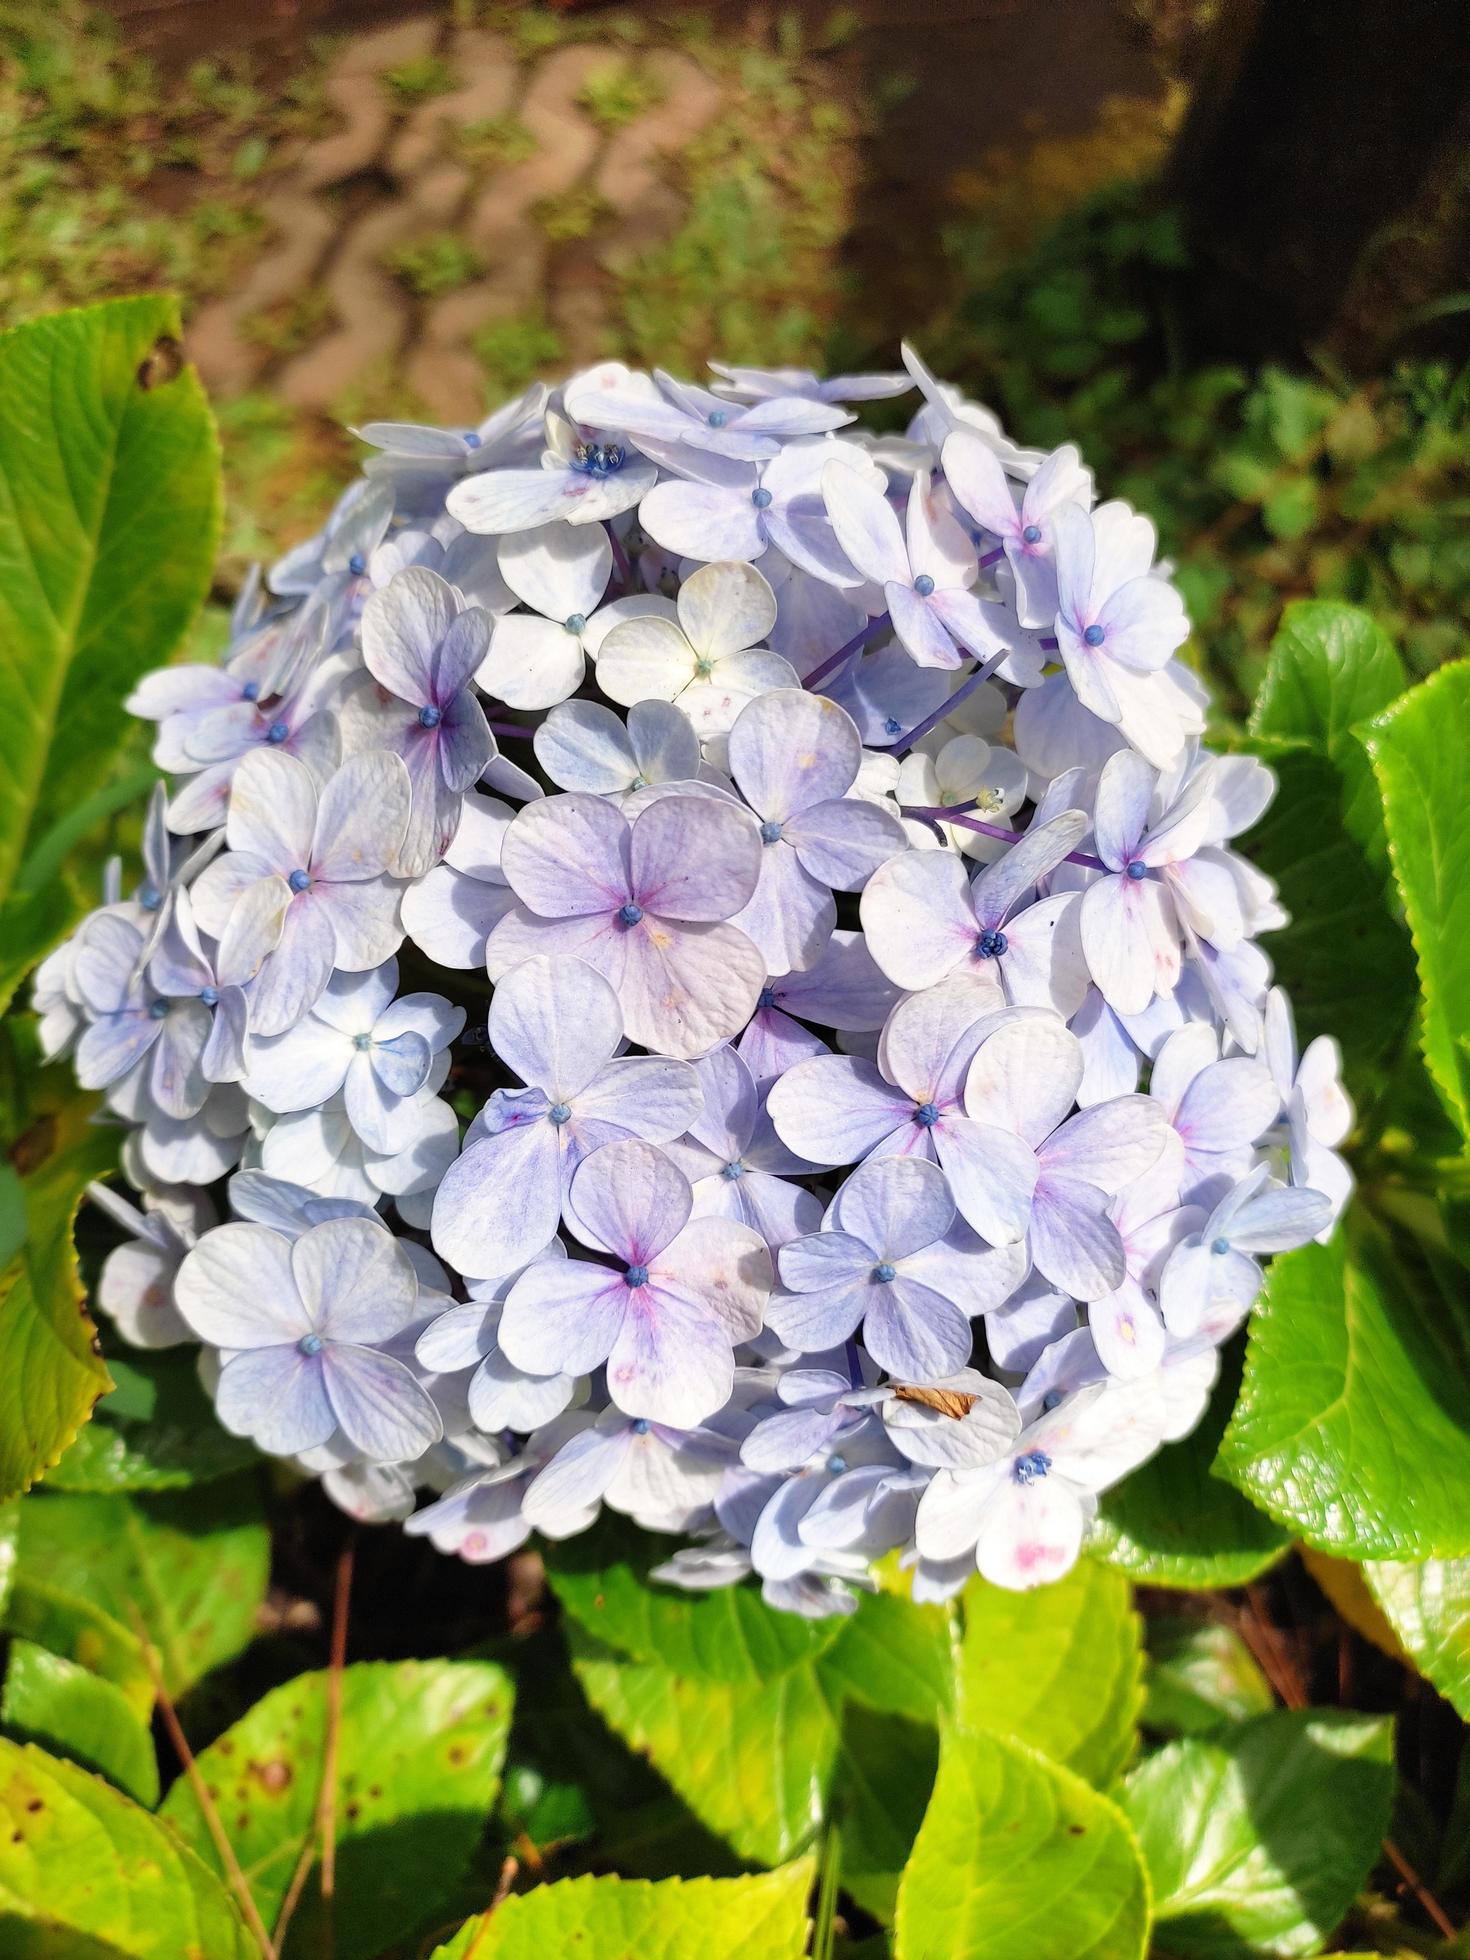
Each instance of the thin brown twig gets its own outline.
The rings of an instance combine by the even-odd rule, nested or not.
[[[1236,1623],[1238,1632],[1265,1675],[1279,1700],[1287,1707],[1298,1709],[1307,1706],[1307,1699],[1301,1685],[1282,1655],[1271,1625],[1252,1589],[1247,1591],[1247,1608],[1237,1615]]]
[[[321,1777],[312,1824],[305,1838],[274,1928],[278,1947],[284,1949],[285,1934],[296,1909],[320,1847],[322,1854],[324,1899],[331,1898],[335,1875],[335,1838],[333,1834],[333,1872],[330,1884],[326,1875],[325,1824],[330,1816],[334,1823],[337,1747],[340,1724],[341,1675],[345,1660],[347,1624],[354,1541],[349,1541],[339,1558],[335,1582]]]
[[[277,1960],[277,1950],[263,1922],[250,1887],[183,1729],[164,1681],[160,1661],[136,1602],[129,1603],[160,1714],[225,1870],[226,1877],[250,1929],[259,1944],[264,1960]]]
[[[335,1899],[337,1770],[343,1675],[345,1667],[348,1618],[356,1538],[350,1536],[338,1558],[335,1580],[332,1630],[327,1687],[327,1715],[318,1821],[321,1841],[320,1888],[324,1906],[324,1950],[327,1960],[331,1960],[334,1944],[334,1903]]]
[[[489,1905],[481,1916],[475,1932],[461,1960],[472,1960],[489,1929],[492,1917],[508,1895],[519,1868],[519,1862],[512,1853],[503,1862],[495,1892]]]
[[[1382,1842],[1384,1852],[1431,1921],[1446,1940],[1455,1940],[1457,1929],[1435,1897],[1392,1838],[1386,1836]]]

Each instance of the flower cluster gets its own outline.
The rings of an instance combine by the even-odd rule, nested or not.
[[[1226,1340],[1262,1287],[1261,1257],[1330,1233],[1351,1184],[1338,1150],[1352,1121],[1330,1040],[1297,1055],[1290,1011],[1255,937],[1283,920],[1271,883],[1231,849],[1273,791],[1260,762],[1205,749],[1203,689],[1178,656],[1188,623],[1145,516],[1095,495],[1076,450],[1027,451],[906,351],[907,374],[841,377],[723,367],[709,388],[608,364],[522,396],[470,432],[380,422],[359,431],[371,454],[324,528],[242,592],[224,660],[150,674],[129,704],[158,727],[141,885],[109,896],[38,974],[43,1037],[127,1129],[122,1165],[143,1206],[96,1193],[130,1237],[108,1258],[98,1301],[135,1343],[194,1343],[222,1424],[321,1477],[336,1502],[476,1562],[587,1528],[604,1505],[681,1539],[659,1576],[692,1588],[758,1577],[770,1602],[811,1615],[849,1610],[874,1558],[899,1549],[921,1599],[949,1596],[973,1569],[1014,1588],[1057,1577],[1077,1555],[1102,1491],[1199,1420]],[[866,433],[848,405],[918,389],[920,403],[903,436]]]

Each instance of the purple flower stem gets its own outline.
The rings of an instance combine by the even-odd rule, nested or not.
[[[609,520],[606,527],[617,576],[625,594],[631,593],[634,588],[634,577],[627,553],[612,524]]]
[[[487,724],[494,736],[523,740],[532,740],[534,731],[512,723],[490,719]]]
[[[892,752],[902,754],[909,750],[984,682],[1008,656],[1009,649],[1003,649],[989,661],[980,664],[964,683],[950,695],[931,715],[897,738],[892,746]]]
[[[999,841],[1014,845],[1021,841],[1023,833],[959,813],[977,806],[971,803],[954,806],[901,806],[902,815],[934,824],[954,823]],[[1105,871],[1110,869],[1098,856],[1075,850],[1066,854],[1065,860],[1094,870]]]
[[[843,664],[881,630],[889,625],[889,616],[885,613],[871,621],[840,649],[817,667],[803,682],[803,686],[810,691],[816,690],[819,684]]]
[[[980,558],[978,562],[980,569],[984,569],[999,561],[1004,555],[1004,546],[999,546]]]
[[[1059,649],[1059,640],[1054,636],[1046,636],[1039,638],[1037,644],[1042,648],[1049,651],[1055,651]]]

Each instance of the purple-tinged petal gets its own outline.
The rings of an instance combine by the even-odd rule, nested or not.
[[[923,597],[908,583],[891,582],[884,585],[884,597],[893,628],[912,660],[921,667],[939,670],[952,670],[961,666],[963,656],[934,602],[938,595]]]
[[[1012,1591],[1028,1590],[1058,1580],[1074,1565],[1079,1555],[1086,1518],[1080,1499],[1070,1487],[1052,1475],[1025,1485],[1006,1478],[984,1511],[976,1547],[976,1563],[982,1577],[990,1583]]]
[[[1000,1248],[1023,1241],[1030,1221],[1038,1168],[1032,1147],[1007,1129],[964,1120],[950,1120],[937,1146],[954,1200],[966,1221],[989,1244]]]
[[[635,902],[646,911],[683,922],[700,923],[727,920],[750,900],[760,873],[761,843],[755,824],[734,803],[715,798],[669,796],[647,806],[633,825],[631,847],[631,883]]]
[[[410,775],[401,757],[383,750],[350,756],[332,776],[322,793],[309,862],[313,878],[333,883],[363,880],[382,874],[392,862],[407,825],[411,796]]]
[[[230,1223],[208,1232],[182,1262],[175,1287],[175,1302],[183,1318],[202,1341],[231,1351],[288,1344],[313,1330],[311,1318],[296,1289],[291,1266],[289,1241],[263,1225]]]
[[[216,1406],[221,1423],[234,1434],[250,1436],[261,1449],[273,1454],[293,1454],[325,1444],[337,1428],[337,1417],[326,1391],[321,1355],[305,1356],[293,1346],[275,1346],[232,1355],[223,1367],[216,1392]]]
[[[623,1036],[623,1024],[616,992],[602,975],[580,960],[536,957],[509,971],[497,986],[489,1015],[489,1035],[496,1053],[521,1080],[545,1088],[553,1102],[571,1102],[613,1057]]]
[[[309,769],[294,757],[272,749],[257,749],[243,758],[231,781],[226,836],[230,852],[246,852],[260,858],[262,867],[285,875],[309,863],[318,808],[316,785]]]
[[[858,798],[843,798],[819,804],[792,817],[783,828],[784,840],[796,851],[805,870],[834,890],[859,891],[886,860],[907,848],[907,836],[899,819],[877,805]]]
[[[893,581],[907,583],[911,574],[900,522],[880,487],[839,462],[829,462],[822,472],[821,490],[838,542],[849,561],[868,580],[878,583]]]
[[[1077,1039],[1055,1014],[1032,1010],[1015,1012],[981,1042],[967,1072],[964,1089],[964,1111],[977,1122],[1010,1130],[1033,1146],[1040,1145],[1071,1111],[1082,1076],[1082,1057]]]
[[[688,1181],[662,1151],[640,1140],[628,1140],[593,1153],[576,1173],[567,1207],[568,1220],[586,1244],[617,1257],[632,1266],[649,1266],[675,1239],[689,1219],[692,1204]]]
[[[413,1462],[442,1437],[442,1422],[430,1398],[404,1363],[369,1347],[332,1342],[320,1355],[324,1387],[337,1421],[347,1438],[371,1463]]]
[[[621,1272],[577,1260],[546,1260],[531,1265],[512,1286],[505,1303],[499,1334],[501,1349],[514,1364],[531,1372],[562,1372],[582,1375],[608,1359],[632,1294]]]
[[[871,877],[862,895],[860,915],[869,950],[884,976],[900,987],[914,992],[933,985],[973,952],[978,932],[967,875],[962,860],[944,851],[913,851],[892,858]]]
[[[830,1209],[829,1222],[837,1232],[850,1235],[871,1249],[876,1262],[894,1263],[942,1238],[953,1222],[955,1207],[943,1174],[934,1164],[916,1158],[880,1157],[861,1163],[843,1183]]]
[[[1167,1141],[1168,1127],[1161,1108],[1147,1096],[1131,1095],[1093,1106],[1076,1114],[1039,1147],[1038,1154],[1045,1175],[1079,1179],[1113,1195],[1155,1165]]]
[[[523,1128],[511,1128],[471,1144],[448,1169],[434,1197],[432,1243],[443,1258],[462,1274],[501,1274],[525,1265],[554,1235],[561,1213],[560,1153],[552,1124],[538,1121]]]
[[[678,924],[671,920],[647,920],[621,937],[622,971],[617,983],[628,1037],[649,1049],[680,1059],[693,1059],[735,1036],[755,1009],[765,977],[765,961],[747,934],[728,924]]]
[[[968,1362],[973,1343],[970,1321],[961,1309],[946,1297],[902,1275],[893,1284],[873,1285],[863,1324],[863,1341],[871,1357],[896,1378],[911,1382],[927,1382],[948,1376]]]
[[[1030,1237],[1035,1268],[1073,1297],[1086,1302],[1116,1289],[1123,1281],[1126,1269],[1123,1247],[1116,1228],[1106,1214],[1106,1195],[1089,1182],[1048,1174],[1039,1181],[1033,1196]]]
[[[815,1163],[836,1164],[855,1162],[914,1119],[913,1101],[886,1084],[874,1064],[853,1056],[823,1056],[795,1065],[771,1090],[767,1107],[780,1140],[802,1157]]]
[[[763,695],[742,711],[729,736],[729,769],[747,800],[761,818],[781,823],[795,814],[845,794],[856,777],[862,758],[860,738],[851,717],[828,697],[787,689]]]

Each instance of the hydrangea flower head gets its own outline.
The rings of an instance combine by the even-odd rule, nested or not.
[[[140,1204],[97,1190],[122,1239],[104,1262],[98,1300],[121,1336],[146,1347],[195,1344],[222,1424],[316,1477],[343,1510],[476,1563],[589,1528],[605,1506],[676,1540],[654,1579],[683,1587],[757,1583],[770,1605],[809,1616],[850,1613],[877,1557],[897,1551],[921,1600],[950,1597],[975,1569],[1004,1587],[1048,1583],[1078,1556],[1104,1490],[1201,1419],[1224,1342],[1253,1308],[1268,1255],[1329,1235],[1350,1193],[1350,1107],[1329,1036],[1298,1050],[1291,1010],[1256,939],[1285,922],[1273,885],[1233,848],[1271,799],[1265,765],[1203,746],[1205,690],[1177,656],[1189,625],[1146,518],[1095,493],[1077,448],[1025,449],[905,347],[902,372],[835,376],[717,364],[708,383],[606,362],[455,428],[367,422],[363,471],[313,536],[245,583],[222,658],[143,677],[128,706],[152,724],[159,771],[134,881],[111,869],[98,907],[35,975],[41,1042],[100,1094]],[[863,429],[858,407],[917,391],[901,433]]]

